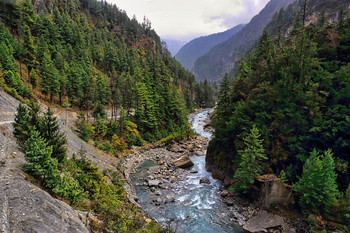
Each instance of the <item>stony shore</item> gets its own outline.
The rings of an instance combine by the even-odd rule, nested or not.
[[[126,179],[125,185],[126,191],[131,202],[142,209],[142,207],[137,203],[138,199],[135,189],[131,181],[132,175],[136,172],[138,167],[146,161],[151,161],[157,165],[147,169],[143,174],[142,182],[134,184],[148,190],[152,193],[149,202],[155,206],[162,209],[162,204],[169,202],[174,202],[174,198],[173,194],[176,190],[177,184],[187,178],[190,172],[189,171],[175,166],[174,161],[185,155],[205,156],[206,150],[210,139],[198,135],[191,138],[178,142],[173,142],[163,145],[156,145],[143,150],[137,151],[125,158],[122,164],[124,175]],[[267,232],[282,232],[282,225],[284,232],[288,232],[292,233],[296,232],[295,224],[291,223],[287,218],[272,214],[260,208],[258,203],[253,200],[246,200],[234,195],[226,190],[224,184],[221,186],[221,201],[227,205],[228,213],[231,222],[238,225],[251,232],[258,232],[263,229]],[[207,131],[212,131],[209,118],[203,122]],[[189,122],[190,122],[198,111],[189,115]],[[150,218],[149,214],[145,213],[144,214]],[[191,216],[186,217],[191,218]]]

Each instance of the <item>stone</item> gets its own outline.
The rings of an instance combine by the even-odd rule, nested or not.
[[[250,219],[243,225],[243,229],[249,232],[267,232],[267,229],[279,227],[285,225],[285,221],[284,221],[283,217],[269,213],[265,211],[260,211],[257,216],[254,217]]]
[[[225,202],[227,206],[233,206],[234,205],[233,201],[227,201]]]
[[[190,171],[190,173],[195,174],[199,172],[196,170],[194,171]]]
[[[194,152],[195,145],[196,144],[192,143],[187,146],[187,150],[190,152]]]
[[[162,194],[160,190],[156,190],[158,191],[155,191],[155,195],[157,196],[161,196]]]
[[[186,168],[190,167],[194,165],[192,161],[191,160],[188,155],[184,155],[182,156],[178,159],[173,161],[174,165],[177,167],[182,168]]]
[[[268,206],[272,204],[287,204],[290,199],[292,195],[292,187],[286,184],[279,180],[276,176],[271,174],[267,174],[257,178],[256,182],[259,192],[254,194],[254,198],[258,197],[259,202],[263,205]]]
[[[207,178],[201,178],[199,183],[202,184],[202,183],[209,184],[211,183],[209,179]]]
[[[158,203],[163,203],[163,200],[161,198],[157,198],[156,201]]]
[[[160,183],[160,181],[158,180],[148,180],[148,186],[150,187],[154,186],[158,186]]]
[[[183,149],[181,148],[177,145],[169,145],[167,148],[169,151],[179,153],[179,152],[183,152]]]
[[[227,190],[223,190],[221,193],[221,197],[225,198],[225,197],[229,196],[229,191]]]

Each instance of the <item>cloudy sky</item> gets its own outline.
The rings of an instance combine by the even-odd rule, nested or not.
[[[224,31],[240,23],[248,23],[252,17],[258,13],[266,5],[269,0],[107,0],[108,2],[116,4],[118,8],[125,10],[130,17],[136,16],[139,22],[142,22],[144,16],[150,19],[152,26],[163,39],[175,39],[188,41],[196,37]]]

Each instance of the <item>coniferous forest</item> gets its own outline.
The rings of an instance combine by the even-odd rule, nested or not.
[[[227,74],[221,84],[216,111],[214,116],[215,138],[210,142],[206,160],[211,169],[222,171],[233,180],[232,190],[244,194],[249,193],[256,177],[265,174],[275,174],[283,181],[293,186],[296,205],[304,213],[330,217],[345,225],[349,225],[349,192],[350,124],[349,120],[350,112],[350,18],[341,11],[336,24],[329,24],[325,14],[321,15],[316,23],[305,25],[305,11],[309,10],[305,1],[298,1],[302,4],[288,31],[283,31],[283,22],[277,21],[267,29],[276,31],[272,36],[266,29],[257,43],[255,50],[242,60],[233,81]],[[289,15],[282,11],[275,18],[283,20]]]
[[[225,196],[236,195],[249,199],[253,195],[257,178],[272,173],[292,190],[292,199],[282,209],[293,212],[300,218],[306,218],[309,224],[314,219],[323,224],[321,230],[326,231],[325,221],[330,220],[338,225],[334,229],[349,230],[350,220],[350,45],[350,16],[346,10],[336,9],[327,15],[326,5],[314,0],[298,0],[275,15],[258,40],[248,54],[221,80],[219,92],[216,85],[207,81],[199,82],[172,57],[146,17],[139,23],[135,17],[129,18],[125,11],[105,1],[87,0],[0,1],[0,87],[21,102],[18,107],[13,126],[13,133],[23,153],[26,163],[21,165],[31,181],[55,197],[68,203],[75,208],[94,214],[99,220],[91,224],[91,231],[116,232],[170,232],[151,219],[146,220],[138,207],[131,203],[124,185],[124,170],[117,166],[114,170],[103,169],[87,159],[83,147],[68,157],[68,141],[60,125],[67,124],[67,119],[58,119],[51,107],[78,114],[70,128],[81,139],[123,162],[123,155],[136,150],[169,143],[169,151],[174,148],[179,152],[178,144],[193,154],[199,137],[191,141],[192,146],[182,142],[194,135],[186,116],[195,109],[216,107],[211,117],[215,132],[206,152],[206,167],[229,178],[230,192]],[[323,8],[315,21],[308,22],[309,16]],[[161,161],[163,166],[169,171],[168,162]],[[189,214],[184,220],[193,219]],[[332,14],[332,21],[326,17]],[[337,4],[332,0],[328,4]]]
[[[40,113],[40,108],[35,102],[40,99],[50,105],[59,106],[67,110],[80,112],[76,124],[79,137],[101,149],[119,156],[121,151],[162,139],[163,141],[186,137],[192,134],[186,115],[195,108],[210,107],[215,104],[214,90],[208,82],[197,83],[193,75],[189,73],[173,58],[151,26],[150,22],[146,17],[141,24],[135,18],[130,19],[125,12],[104,1],[89,0],[47,1],[37,6],[28,0],[20,1],[14,3],[0,0],[0,87],[23,103],[18,107],[14,128],[14,133],[24,151],[27,163],[22,168],[55,196],[65,200],[77,208],[94,212],[103,223],[92,227],[106,231],[127,232],[157,232],[163,230],[154,222],[147,224],[140,213],[127,199],[119,172],[101,171],[84,156],[84,150],[80,151],[70,159],[67,158],[67,141],[51,108],[44,113]]]

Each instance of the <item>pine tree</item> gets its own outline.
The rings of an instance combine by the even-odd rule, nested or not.
[[[31,31],[28,25],[24,25],[24,33],[23,38],[24,36],[22,55],[23,62],[27,65],[28,69],[28,76],[31,69],[35,68],[36,64],[37,66],[37,62],[35,59],[35,54],[34,39],[31,33]]]
[[[255,178],[261,175],[262,170],[261,161],[267,159],[265,154],[265,150],[263,147],[261,138],[259,139],[261,135],[255,125],[254,125],[250,132],[244,139],[245,149],[238,151],[241,157],[239,165],[234,175],[234,190],[243,193],[247,193],[251,187],[254,182]]]
[[[15,118],[14,129],[14,134],[17,139],[23,144],[29,138],[30,134],[30,119],[29,112],[27,107],[21,104],[19,104]]]
[[[24,169],[30,174],[37,177],[44,177],[45,185],[50,188],[54,187],[59,183],[60,179],[60,174],[58,168],[58,164],[57,159],[51,158],[52,151],[52,147],[48,145],[43,137],[41,137],[39,132],[35,128],[30,132],[30,136],[24,144],[25,156],[27,163],[23,165]]]
[[[229,102],[231,88],[230,85],[230,78],[228,74],[226,73],[220,86],[220,90],[218,96],[217,111],[217,115],[222,117],[219,117],[221,118],[216,121],[221,124],[225,124],[225,122],[230,115],[230,100]]]
[[[319,155],[319,153],[315,150],[313,150],[304,165],[302,177],[300,179],[294,186],[296,191],[300,194],[299,206],[300,205],[304,212],[315,212],[319,210],[323,210],[329,213],[331,205],[335,203],[338,193],[336,181],[337,176],[335,172],[335,166],[332,152],[329,150],[325,151],[323,155]]]
[[[48,145],[52,147],[52,157],[57,159],[59,163],[63,162],[66,158],[66,146],[67,140],[64,134],[65,133],[60,132],[60,127],[57,121],[57,119],[54,115],[54,113],[51,108],[48,108],[44,115],[44,116],[41,122],[40,131],[41,135],[45,138],[48,144]]]

